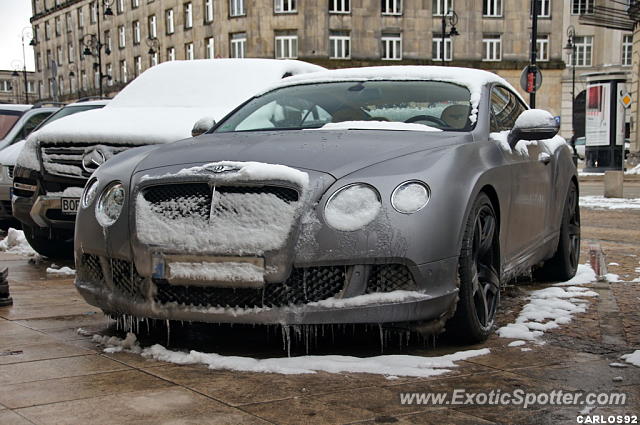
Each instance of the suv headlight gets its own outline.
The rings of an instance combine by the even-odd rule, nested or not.
[[[426,206],[430,198],[430,190],[427,185],[419,181],[407,181],[396,187],[391,196],[391,203],[394,209],[399,212],[405,214],[411,214],[419,211]]]
[[[336,191],[329,199],[326,204],[324,213],[325,219],[328,225],[337,230],[346,231],[354,231],[362,228],[370,223],[375,219],[382,207],[379,193],[371,186],[361,183],[356,183],[344,187]]]
[[[125,198],[125,191],[123,185],[118,182],[114,182],[107,187],[102,193],[95,209],[96,218],[99,224],[104,227],[111,226],[120,216],[123,206]]]
[[[82,208],[88,208],[92,204],[95,199],[97,195],[98,183],[98,179],[92,179],[86,186],[82,196]]]

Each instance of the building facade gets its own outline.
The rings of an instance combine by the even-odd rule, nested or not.
[[[443,64],[443,55],[447,65],[475,67],[496,72],[504,77],[520,90],[520,73],[529,62],[531,17],[530,0],[323,0],[319,1],[283,0],[31,0],[34,12],[32,23],[36,37],[35,63],[42,76],[36,91],[43,97],[69,100],[98,93],[101,69],[105,77],[102,82],[105,95],[112,95],[151,65],[169,60],[233,57],[297,58],[332,68],[353,66],[404,64]],[[561,120],[561,134],[568,138],[572,135],[571,68],[565,69],[566,27],[573,23],[582,43],[577,75],[600,68],[602,64],[621,63],[621,54],[609,46],[621,44],[625,35],[610,35],[607,30],[582,26],[576,21],[579,14],[592,13],[590,6],[595,0],[538,0],[540,6],[538,26],[538,60],[545,80],[537,96],[537,107],[547,109]],[[459,35],[443,38],[442,17],[451,10],[456,11],[457,21],[445,18],[445,34],[450,34],[453,25]],[[88,47],[94,54],[97,37],[102,43],[100,67],[96,57],[82,54]],[[581,78],[576,89],[576,95],[583,90]]]
[[[26,87],[28,96],[25,96],[25,73],[22,71],[0,70],[0,103],[19,103],[23,104],[28,103],[33,103],[41,97],[37,94],[36,88],[40,79],[36,73],[28,71],[26,73]]]

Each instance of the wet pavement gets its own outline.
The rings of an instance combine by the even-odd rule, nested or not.
[[[25,258],[0,252],[0,265],[9,267],[10,290],[14,300],[13,307],[0,307],[0,424],[346,424],[350,423],[445,424],[573,424],[585,406],[536,405],[528,408],[493,405],[402,405],[400,393],[447,392],[460,388],[472,393],[521,390],[537,393],[548,391],[623,392],[629,395],[625,406],[597,406],[589,415],[640,415],[640,368],[629,365],[619,368],[609,364],[621,361],[619,356],[640,348],[640,317],[637,306],[640,299],[640,283],[595,283],[587,285],[600,296],[590,299],[589,309],[569,323],[545,333],[543,345],[527,344],[531,351],[508,346],[509,340],[493,336],[483,345],[459,347],[442,337],[433,342],[412,340],[408,346],[390,342],[384,353],[438,356],[466,349],[490,348],[490,354],[456,362],[458,366],[449,373],[437,377],[388,379],[381,375],[351,373],[292,375],[214,370],[195,365],[177,365],[149,359],[133,353],[105,353],[88,335],[95,333],[124,336],[101,312],[85,303],[75,291],[72,279],[45,274],[49,261],[31,263]],[[261,358],[285,355],[279,330],[248,327],[191,326],[174,325],[168,335],[162,325],[140,334],[143,346],[159,343],[176,350],[195,350]],[[582,210],[584,262],[588,243],[598,241],[606,252],[610,272],[629,282],[640,275],[640,211],[610,211]],[[331,337],[320,337],[310,354],[380,355],[380,345],[377,333],[347,327]],[[528,292],[547,285],[527,282],[505,287],[499,319],[500,326],[514,321],[527,299]],[[304,344],[294,345],[292,355],[305,354]]]

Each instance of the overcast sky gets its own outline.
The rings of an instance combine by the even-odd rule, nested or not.
[[[32,13],[31,4],[31,0],[0,0],[0,69],[5,70],[22,69],[23,63],[21,36],[23,28],[31,26],[29,20]],[[31,38],[25,38],[25,50],[27,70],[34,71],[34,59],[33,48],[27,44]],[[30,31],[25,31],[25,35],[31,35]]]

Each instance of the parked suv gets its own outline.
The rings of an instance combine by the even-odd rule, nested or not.
[[[129,84],[105,108],[69,117],[55,122],[32,135],[19,156],[14,173],[14,195],[12,199],[13,215],[22,222],[28,243],[40,254],[51,257],[72,257],[74,224],[82,189],[89,178],[100,165],[113,156],[127,149],[145,145],[167,143],[190,137],[193,132],[201,133],[245,101],[275,82],[293,75],[317,71],[325,69],[302,61],[258,59],[213,59],[209,60],[177,61],[165,62],[149,69]]]
[[[40,103],[35,105],[0,105],[0,151],[17,142],[24,139],[43,121],[53,113],[59,109],[59,106],[45,106]]]

